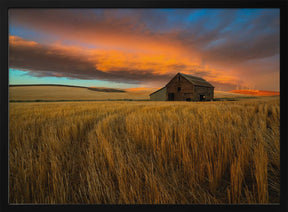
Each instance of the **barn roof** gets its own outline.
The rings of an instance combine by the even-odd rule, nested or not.
[[[194,85],[208,87],[210,87],[214,88],[215,87],[208,82],[202,78],[194,76],[181,73],[177,73],[179,74],[186,79],[191,83]],[[163,87],[148,95],[150,95],[150,96],[156,93],[165,88],[166,88],[167,85]]]
[[[209,87],[213,87],[214,89],[214,86],[213,86],[208,82],[202,78],[193,76],[192,75],[182,74],[184,73],[179,73],[179,74],[190,82],[194,85]]]
[[[167,87],[165,86],[161,88],[150,94],[148,95],[152,95],[165,88]]]

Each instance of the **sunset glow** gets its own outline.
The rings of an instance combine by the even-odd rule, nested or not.
[[[249,95],[258,96],[279,96],[280,94],[280,92],[259,90],[255,90],[251,89],[250,90],[246,89],[243,89],[239,90],[233,90],[229,92],[236,93]]]
[[[10,84],[28,84],[41,79],[49,84],[54,83],[70,84],[90,87],[133,88],[158,88],[163,86],[178,72],[194,75],[205,79],[215,86],[217,90],[253,89],[279,91],[279,10],[275,9],[9,9],[9,52]]]

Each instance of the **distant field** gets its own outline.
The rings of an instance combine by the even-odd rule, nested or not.
[[[101,92],[94,89],[94,90],[82,87],[77,87],[55,86],[17,86],[15,87],[9,87],[9,96],[10,100],[15,101],[22,101],[29,100],[33,101],[38,100],[119,100],[123,99],[130,100],[149,100],[149,94],[154,91],[150,89],[126,89],[126,92],[116,92],[112,90],[114,92]],[[242,98],[253,97],[250,95],[240,94],[236,93],[232,93],[221,91],[215,91],[214,98],[236,98],[240,99]]]
[[[93,90],[86,88],[73,87],[57,86],[19,86],[15,87],[9,87],[9,99],[12,100],[100,100],[135,99],[149,99],[149,94],[147,91],[146,93],[141,91],[137,92],[101,92]]]
[[[9,203],[41,203],[128,204],[138,203],[199,204],[240,203],[280,203],[280,143],[279,139],[280,115],[279,97],[265,97],[257,99],[245,99],[241,101],[189,102],[116,102],[77,102],[9,103]]]

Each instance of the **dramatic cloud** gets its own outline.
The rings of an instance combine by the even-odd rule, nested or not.
[[[32,76],[41,77],[47,76],[64,77],[80,79],[97,79],[118,82],[123,82],[135,84],[142,83],[151,84],[156,83],[165,83],[176,73],[181,70],[183,72],[214,79],[217,75],[217,71],[203,69],[200,65],[194,65],[191,61],[184,58],[177,58],[177,56],[169,54],[168,55],[127,53],[122,51],[108,50],[96,50],[92,49],[58,45],[42,45],[32,41],[28,41],[16,36],[10,36],[9,41],[9,63],[11,68],[29,71]]]
[[[236,11],[218,13],[219,24],[215,28],[205,29],[203,22],[209,22],[209,15],[205,18],[194,27],[192,26],[188,29],[180,32],[178,37],[184,44],[192,49],[198,48],[198,52],[205,58],[210,61],[217,61],[220,63],[241,63],[250,60],[274,56],[279,54],[279,44],[280,46],[279,37],[280,39],[279,30],[279,16],[275,16],[272,12],[268,12],[261,14],[254,20],[248,22],[244,25],[239,23],[236,28],[233,17],[236,16]]]
[[[35,42],[27,41],[15,36],[10,36],[9,55],[9,63],[11,68],[16,68],[29,71],[31,75],[39,77],[44,76],[49,76],[64,77],[82,79],[99,79],[117,82],[138,83],[141,81],[152,81],[167,80],[170,76],[164,74],[160,75],[155,74],[150,70],[140,69],[142,70],[133,69],[133,67],[129,67],[125,70],[121,70],[121,66],[114,65],[116,69],[107,70],[103,71],[97,69],[97,65],[105,67],[105,60],[110,60],[104,56],[106,55],[98,55],[88,50],[85,50],[74,47],[50,46],[41,45]],[[104,63],[100,64],[101,60],[104,60]],[[117,62],[121,62],[121,60]]]
[[[155,9],[18,9],[10,9],[9,14],[10,40],[10,67],[28,71],[33,76],[46,76],[65,77],[79,79],[94,79],[143,85],[160,86],[178,72],[197,75],[210,81],[217,88],[226,89],[234,89],[238,87],[265,87],[265,79],[258,80],[261,74],[267,76],[279,72],[279,11],[274,9],[261,10],[257,9],[228,9],[224,10],[210,9],[167,9],[163,10]],[[279,79],[275,78],[271,90],[279,88]]]

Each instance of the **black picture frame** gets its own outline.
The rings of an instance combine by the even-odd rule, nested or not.
[[[0,71],[1,87],[0,91],[1,93],[1,129],[1,190],[0,188],[1,206],[0,211],[19,211],[26,210],[30,211],[47,210],[72,210],[72,209],[89,211],[118,209],[133,210],[173,210],[177,211],[186,210],[200,211],[204,210],[213,211],[284,211],[288,211],[287,178],[287,154],[287,133],[288,129],[287,124],[288,117],[287,112],[288,107],[287,102],[288,79],[286,74],[287,70],[287,50],[288,0],[225,0],[220,1],[214,0],[199,0],[195,1],[183,0],[125,0],[121,1],[113,0],[101,0],[97,1],[87,0],[54,0],[50,1],[46,0],[9,0],[1,0],[1,35],[0,33],[1,44],[0,48],[1,54],[1,67]],[[280,120],[281,170],[281,181],[280,204],[256,205],[32,205],[8,205],[8,141],[9,106],[8,97],[9,88],[8,63],[8,8],[280,8],[280,30],[281,34],[280,39],[281,44],[280,53],[280,110],[281,116]]]

